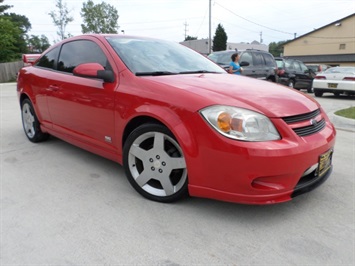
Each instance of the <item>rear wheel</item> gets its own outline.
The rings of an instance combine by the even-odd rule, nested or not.
[[[28,99],[24,99],[21,104],[22,116],[22,122],[25,133],[28,139],[32,142],[40,142],[48,139],[49,135],[47,133],[43,133],[40,128],[40,124],[36,115],[32,104],[30,100]]]
[[[124,145],[123,158],[123,162],[126,174],[129,181],[136,191],[148,199],[160,202],[172,202],[178,200],[187,195],[187,171],[185,159],[181,148],[171,132],[164,126],[156,124],[144,124],[135,129],[128,137]]]
[[[315,89],[314,92],[315,96],[318,97],[322,97],[323,94],[324,93]]]

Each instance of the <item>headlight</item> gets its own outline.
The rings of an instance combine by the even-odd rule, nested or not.
[[[267,117],[259,113],[249,110],[235,107],[225,106],[212,106],[199,111],[202,115],[218,132],[227,137],[234,139],[246,141],[262,141],[279,140],[281,137],[272,123]]]

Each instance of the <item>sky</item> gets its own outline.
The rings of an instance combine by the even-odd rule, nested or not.
[[[226,0],[211,0],[211,35],[212,39],[218,24],[222,24],[228,37],[228,42],[237,43],[249,43],[255,40],[267,45],[272,42],[286,41],[300,36],[355,13],[355,0]],[[113,6],[117,9],[119,16],[118,22],[120,34],[147,36],[178,42],[184,41],[186,34],[201,39],[209,37],[209,0],[106,0],[105,2]],[[5,0],[2,4],[14,6],[6,11],[26,16],[33,27],[28,34],[39,35],[45,34],[51,43],[60,38],[56,35],[57,29],[48,13],[57,10],[55,6],[55,0]],[[84,0],[63,0],[75,20],[67,25],[66,32],[75,36],[81,34],[82,19],[80,13]],[[100,4],[102,0],[93,0],[95,4]]]

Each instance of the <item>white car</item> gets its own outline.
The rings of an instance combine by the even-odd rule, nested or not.
[[[341,94],[351,95],[355,95],[355,67],[348,66],[350,67],[334,67],[330,68],[323,72],[316,75],[313,81],[313,85],[314,93],[316,97],[322,97],[323,93],[328,92],[332,93],[336,96],[339,96]]]

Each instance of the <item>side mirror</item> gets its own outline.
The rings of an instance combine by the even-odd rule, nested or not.
[[[85,64],[81,64],[74,68],[73,73],[76,76],[82,77],[93,78],[102,79],[104,82],[113,83],[115,79],[113,71],[109,70],[105,70],[104,67],[97,63],[83,63]]]
[[[249,66],[249,62],[243,61],[240,63],[241,68],[242,67]]]

